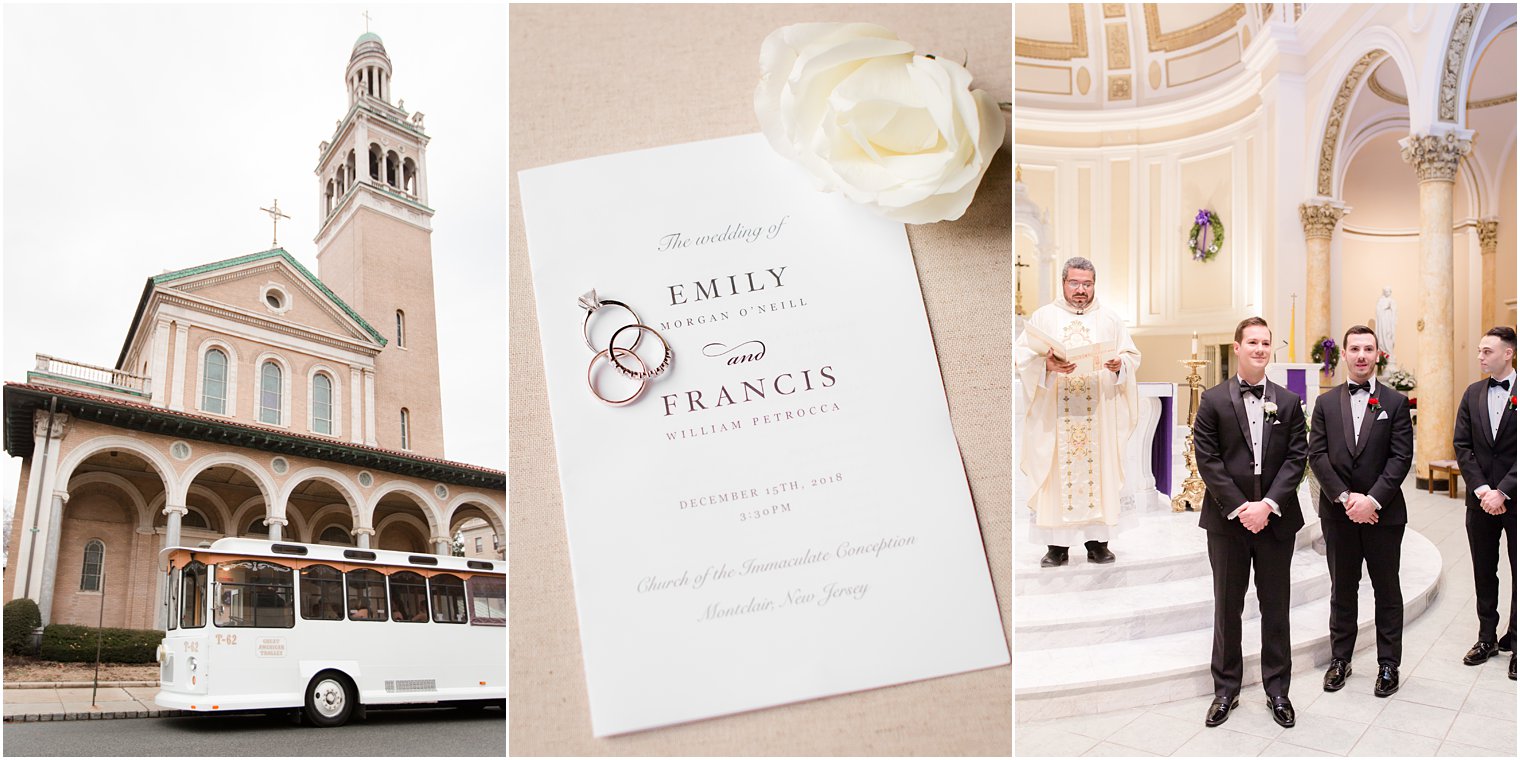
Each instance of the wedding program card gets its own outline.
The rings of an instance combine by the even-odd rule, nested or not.
[[[524,171],[519,176],[562,490],[594,735],[603,736],[1008,664],[1009,654],[904,227],[813,188],[758,135],[752,135],[602,157]],[[580,297],[594,288],[598,298],[624,302],[669,341],[673,364],[630,406],[610,407],[591,396]],[[609,305],[591,318],[598,349],[633,316]],[[623,396],[636,385],[600,363],[596,373],[607,396]],[[646,332],[639,354],[658,365],[659,341]]]

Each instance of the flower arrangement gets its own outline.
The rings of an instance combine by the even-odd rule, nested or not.
[[[1188,236],[1187,246],[1194,260],[1205,262],[1212,260],[1223,247],[1225,236],[1224,225],[1216,213],[1207,209],[1199,209],[1196,215]]]
[[[1380,378],[1386,370],[1390,357],[1388,353],[1380,350],[1375,366],[1375,372]]]
[[[1414,376],[1406,370],[1399,369],[1391,372],[1383,380],[1389,385],[1397,390],[1407,393],[1415,388],[1417,384]]]
[[[959,64],[933,55],[915,53],[915,47],[881,26],[862,23],[804,23],[773,31],[762,43],[760,58],[761,77],[753,101],[762,132],[777,152],[801,165],[821,191],[836,192],[895,221],[917,225],[962,217],[1005,137],[1008,122],[995,98],[983,90],[971,88],[972,74]]]
[[[1333,339],[1323,335],[1311,350],[1311,360],[1322,363],[1322,373],[1326,375],[1332,374],[1338,365],[1340,351]]]

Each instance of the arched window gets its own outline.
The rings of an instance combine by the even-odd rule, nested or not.
[[[210,527],[206,518],[199,510],[188,508],[181,518],[181,528],[196,528],[209,530]]]
[[[405,316],[403,310],[396,310],[396,336],[395,340],[397,348],[404,348],[406,343],[405,338]]]
[[[372,143],[369,147],[369,174],[372,180],[379,181],[381,178],[380,169],[382,162],[382,154],[379,145]]]
[[[313,377],[311,402],[312,406],[312,423],[314,432],[329,435],[333,433],[333,394],[332,381],[326,374],[318,373]]]
[[[409,413],[408,409],[402,408],[400,414],[401,449],[405,450],[410,450]]]
[[[335,194],[335,187],[338,188],[337,192],[341,192],[341,179],[329,180],[326,186],[324,198],[324,214],[330,214],[333,209]]]
[[[255,517],[245,530],[244,535],[249,536],[268,536],[269,532],[269,528],[265,523],[263,517]]]
[[[407,158],[403,161],[402,168],[402,189],[408,194],[413,196],[417,195],[416,169],[416,164],[411,158]]]
[[[390,186],[394,188],[398,186],[399,178],[399,159],[395,151],[387,152],[385,159],[386,183]]]
[[[104,548],[103,542],[97,539],[91,539],[84,547],[80,586],[81,591],[101,592],[101,584],[103,572]]]
[[[203,365],[202,386],[203,390],[201,406],[202,410],[218,414],[226,414],[226,404],[228,369],[227,355],[219,350],[213,349],[206,352]]]
[[[280,366],[272,361],[266,361],[262,366],[260,372],[259,417],[260,421],[269,424],[280,424],[282,407],[282,372]]]
[[[322,531],[318,539],[318,543],[329,543],[343,545],[352,545],[351,533],[340,526],[334,525],[328,527]]]

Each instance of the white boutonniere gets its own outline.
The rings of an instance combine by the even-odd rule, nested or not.
[[[1263,407],[1264,415],[1265,419],[1274,424],[1277,424],[1278,408],[1275,402],[1267,401]]]

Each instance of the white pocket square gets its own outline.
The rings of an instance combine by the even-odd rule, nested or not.
[[[1383,420],[1388,419],[1388,414],[1384,411],[1379,413],[1379,415],[1375,418],[1378,420]]]

